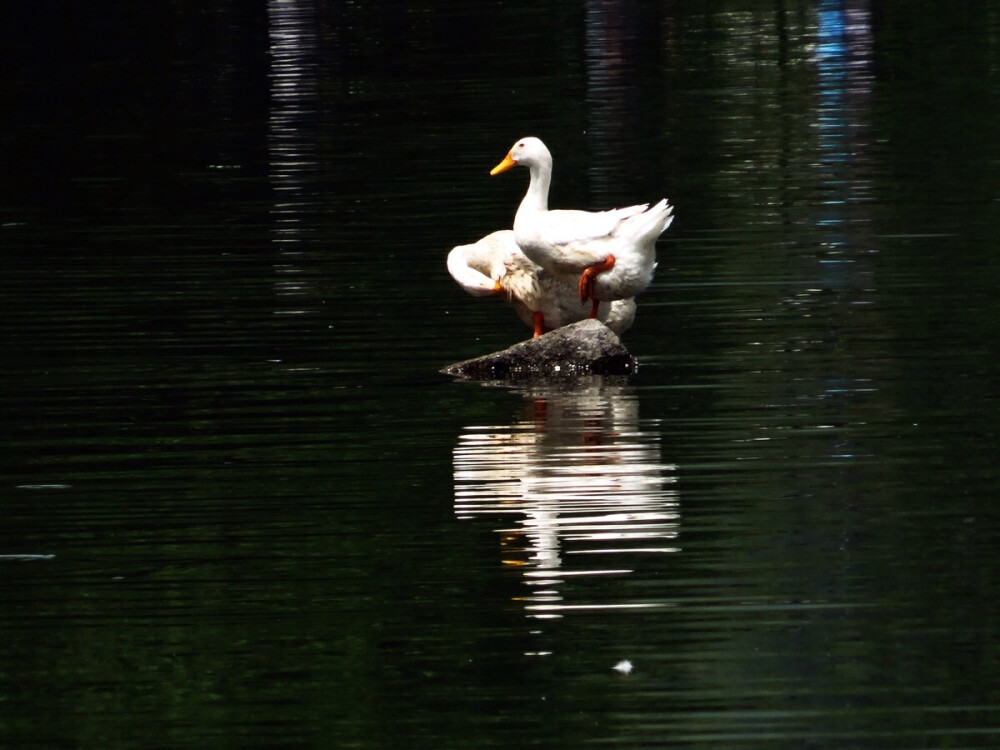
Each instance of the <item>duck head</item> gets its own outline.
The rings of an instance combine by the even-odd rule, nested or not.
[[[523,166],[532,167],[547,164],[551,167],[552,160],[550,152],[541,140],[536,137],[525,137],[518,140],[501,162],[491,170],[490,174],[495,175],[505,171],[515,166]]]

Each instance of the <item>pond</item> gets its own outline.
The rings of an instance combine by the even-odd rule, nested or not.
[[[1000,4],[987,2],[943,12],[932,2],[696,2],[412,3],[402,10],[320,0],[172,2],[150,9],[117,2],[107,14],[35,6],[6,12],[0,138],[8,165],[0,199],[3,445],[0,467],[0,745],[26,747],[993,747],[1000,735],[998,446],[1000,163]],[[468,297],[445,271],[447,250],[509,226],[528,179],[524,170],[488,176],[517,137],[540,135],[555,155],[551,206],[599,209],[670,198],[677,218],[658,243],[658,269],[623,340],[640,364],[636,375],[486,383],[454,381],[440,368],[521,341],[532,333],[501,299]]]

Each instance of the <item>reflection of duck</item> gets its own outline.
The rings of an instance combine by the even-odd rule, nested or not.
[[[578,290],[581,301],[592,300],[591,317],[596,317],[599,300],[607,301],[635,297],[650,284],[655,268],[655,244],[658,237],[671,223],[673,209],[664,198],[652,207],[643,204],[602,212],[548,209],[548,194],[552,171],[552,156],[539,138],[527,137],[516,142],[502,162],[490,172],[495,175],[519,164],[530,169],[529,187],[515,215],[514,226],[515,239],[520,248],[531,260],[554,274],[579,276]]]
[[[473,244],[457,246],[448,254],[447,265],[450,274],[468,293],[478,297],[503,292],[521,319],[533,329],[536,337],[547,331],[584,319],[588,316],[590,306],[578,299],[577,289],[563,278],[547,272],[528,259],[515,243],[513,230],[504,230],[491,233]],[[596,316],[616,333],[620,334],[632,325],[636,307],[632,298],[602,304]]]
[[[673,486],[675,466],[662,462],[658,432],[643,430],[638,415],[638,400],[626,387],[595,377],[568,384],[531,386],[524,394],[528,401],[524,417],[508,425],[466,427],[454,451],[455,512],[458,517],[498,516],[508,519],[499,530],[504,564],[518,567],[531,594],[522,598],[531,617],[552,618],[577,608],[625,608],[662,606],[660,602],[646,598],[589,603],[580,599],[589,588],[576,586],[573,602],[564,601],[560,586],[567,577],[585,578],[628,575],[643,556],[675,553],[679,524],[678,498]]]

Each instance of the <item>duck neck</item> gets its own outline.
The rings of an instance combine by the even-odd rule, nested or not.
[[[521,203],[521,209],[536,211],[547,211],[548,194],[551,178],[552,166],[551,161],[541,161],[530,165],[530,180],[527,192]]]

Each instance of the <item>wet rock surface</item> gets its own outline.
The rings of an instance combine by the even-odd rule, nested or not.
[[[636,371],[635,360],[616,334],[599,321],[587,319],[552,331],[542,336],[521,342],[501,351],[453,364],[441,370],[445,374],[466,379],[481,380],[550,376],[569,376],[574,374],[627,375]]]

